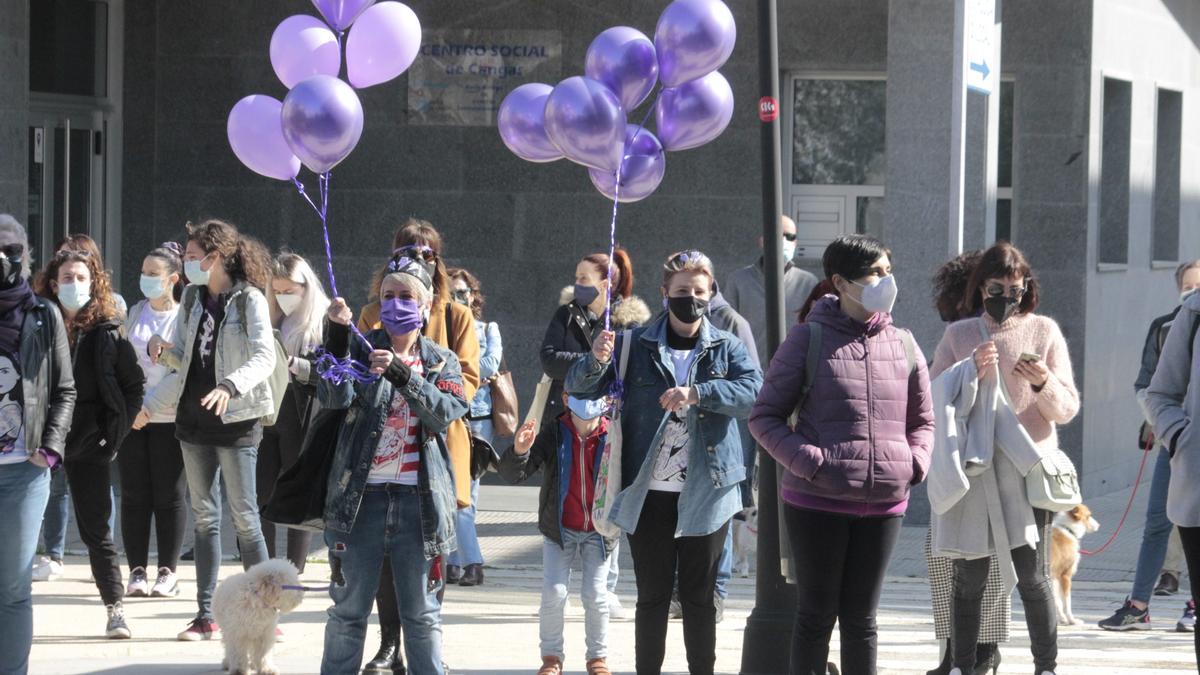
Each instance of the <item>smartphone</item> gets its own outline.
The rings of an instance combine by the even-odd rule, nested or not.
[[[1033,353],[1022,353],[1019,357],[1019,362],[1037,362],[1042,360],[1041,355]]]

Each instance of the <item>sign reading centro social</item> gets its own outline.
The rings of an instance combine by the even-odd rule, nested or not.
[[[529,82],[539,81],[554,85],[562,78],[562,57],[561,34],[557,31],[492,30],[459,29],[426,31],[423,37],[421,52],[408,72],[408,98],[409,120],[410,124],[464,126],[494,126],[501,101],[512,89]]]
[[[966,53],[967,65],[965,84],[968,89],[986,95],[990,95],[1000,74],[992,70],[994,60],[996,33],[995,10],[995,0],[966,0],[964,47]]]

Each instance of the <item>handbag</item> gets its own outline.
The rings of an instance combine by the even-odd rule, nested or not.
[[[322,408],[314,414],[304,438],[299,456],[294,464],[280,475],[268,500],[261,510],[262,518],[271,522],[300,530],[319,532],[324,530],[324,515],[328,478],[339,434],[348,409],[328,409]]]
[[[515,436],[519,423],[519,402],[512,375],[505,363],[501,363],[501,370],[489,380],[492,401],[491,418],[493,426],[493,433],[495,438],[509,438]]]
[[[1076,468],[1065,452],[1058,448],[1043,452],[1041,458],[1025,477],[1027,495],[1030,505],[1037,509],[1053,512],[1067,511],[1082,503],[1081,489]],[[997,371],[997,376],[1002,402],[1013,409],[1002,375]],[[991,340],[982,317],[978,322],[986,342]]]
[[[480,437],[472,434],[470,439],[471,443],[470,470],[472,480],[479,480],[493,464],[498,464],[499,456],[491,443]]]
[[[622,439],[621,410],[624,403],[620,398],[612,402],[611,418],[599,467],[592,510],[593,527],[602,536],[608,539],[618,538],[622,531],[611,519],[612,506],[622,487]],[[617,377],[618,381],[624,382],[631,346],[632,329],[623,332]]]

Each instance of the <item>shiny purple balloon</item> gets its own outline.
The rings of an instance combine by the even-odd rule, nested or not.
[[[658,57],[660,79],[665,87],[677,87],[685,82],[699,78],[721,67],[731,55],[736,41],[736,27],[732,11],[720,0],[675,0],[661,14],[656,28],[654,42]]]
[[[552,86],[542,83],[528,83],[518,87],[508,94],[500,105],[498,116],[498,127],[502,140],[509,149],[520,158],[534,162],[549,162],[562,159],[564,155],[549,139],[546,132],[544,113],[547,99],[553,90]]]
[[[294,15],[283,20],[272,34],[269,50],[271,64],[280,81],[289,89],[305,79],[318,74],[337,76],[341,65],[340,45],[334,33],[320,20],[308,15]]]
[[[731,121],[734,103],[732,90],[727,80],[718,72],[713,72],[698,79],[687,82],[680,87],[665,89],[660,93],[655,112],[658,136],[667,151],[679,151],[698,147],[718,137]]]
[[[637,125],[630,124],[626,126],[624,158],[621,166],[619,195],[615,189],[617,177],[615,172],[589,169],[589,176],[596,189],[610,199],[618,198],[621,203],[636,202],[652,194],[661,183],[665,174],[665,152],[659,140],[648,130]]]
[[[284,99],[281,114],[284,136],[291,149],[304,165],[316,173],[325,173],[342,161],[354,149],[362,133],[364,120],[362,105],[352,87],[336,77],[317,75],[298,84]]]
[[[333,29],[340,32],[350,27],[363,12],[375,2],[375,0],[312,0],[313,4]]]
[[[301,164],[284,138],[281,122],[282,103],[276,99],[263,95],[250,95],[238,101],[232,109],[227,120],[227,136],[233,152],[243,164],[260,175],[280,180],[290,180],[298,174]]]
[[[388,1],[377,4],[363,12],[349,35],[346,48],[347,78],[354,87],[359,89],[386,82],[396,77],[409,68],[419,53],[422,33],[420,23],[415,13],[404,3]]]
[[[615,93],[627,112],[631,111],[644,101],[654,89],[658,75],[658,64],[654,45],[648,37],[636,29],[624,26],[617,26],[604,31],[595,38],[587,50],[585,62],[585,75],[602,83]]]
[[[626,123],[626,115],[616,95],[600,82],[581,76],[576,76],[564,80],[555,87],[548,97],[545,108],[545,126],[548,138],[571,161],[593,168],[615,171],[621,162]]]

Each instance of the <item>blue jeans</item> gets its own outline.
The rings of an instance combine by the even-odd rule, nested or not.
[[[458,548],[447,556],[447,564],[459,567],[475,564],[483,565],[484,561],[478,539],[476,526],[477,503],[479,480],[473,480],[471,486],[471,506],[456,512],[456,527]],[[492,420],[473,420],[469,422],[473,434],[492,444],[494,437]]]
[[[607,589],[609,593],[615,595],[617,592],[617,587],[619,579],[620,566],[619,562],[620,558],[619,554],[620,548],[620,537],[614,541],[609,553],[610,560],[607,581]]]
[[[31,563],[35,554],[40,524],[50,491],[50,471],[27,462],[0,465],[0,541],[0,612],[0,669],[1,674],[25,675],[28,668],[28,659],[33,637],[32,584]]]
[[[221,520],[221,491],[218,472],[223,479],[228,492],[227,498],[241,551],[243,568],[247,569],[268,558],[257,506],[256,487],[256,465],[257,451],[255,447],[220,447],[180,442],[195,524],[195,562],[197,573],[197,588],[198,618],[212,619],[211,603],[217,582],[221,558],[220,524]]]
[[[582,566],[581,597],[585,612],[585,629],[586,659],[605,658],[607,654],[607,638],[609,615],[607,595],[608,591],[609,559],[605,554],[603,539],[598,533],[577,531],[563,528],[563,547],[545,537],[543,541],[544,579],[539,617],[540,649],[541,656],[555,656],[565,661],[563,629],[564,625],[564,612],[567,601],[573,562],[579,557]]]
[[[1151,480],[1143,537],[1137,563],[1131,599],[1146,603],[1150,602],[1154,585],[1161,571],[1166,557],[1169,539],[1174,526],[1166,515],[1166,501],[1171,474],[1168,451],[1164,448],[1159,448]]]
[[[739,490],[742,500],[743,509],[754,506],[753,489],[758,446],[749,429],[748,420],[744,419],[738,419],[738,427],[743,448],[743,455],[746,472],[746,479],[739,486]]]
[[[724,547],[719,560],[715,584],[715,594],[723,600],[728,597],[727,585],[732,576],[733,530],[733,524],[730,523],[725,541]]]
[[[385,556],[390,560],[402,628],[408,672],[414,675],[443,675],[441,605],[436,596],[441,584],[430,584],[429,577],[432,561],[425,559],[421,526],[421,510],[416,486],[367,486],[351,532],[347,534],[326,529],[324,535],[334,576],[339,569],[344,583],[331,585],[330,595],[335,604],[328,609],[321,673],[333,675],[357,673],[362,663],[365,636]]]

